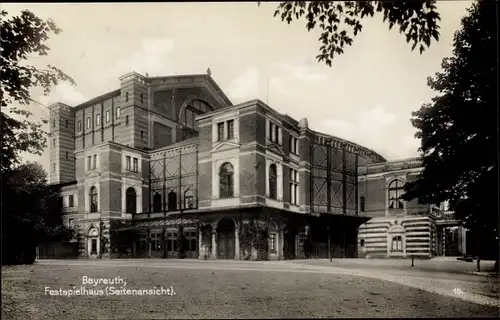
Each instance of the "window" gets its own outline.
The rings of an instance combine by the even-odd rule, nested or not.
[[[392,245],[391,250],[394,251],[403,251],[402,246],[402,236],[394,236],[392,239]]]
[[[366,240],[362,239],[360,241],[360,246],[363,247],[364,247],[365,243],[365,241]]]
[[[135,189],[133,187],[129,187],[126,191],[126,213],[128,213],[135,214],[137,211],[137,197]]]
[[[56,121],[57,120],[53,119],[52,124],[55,129],[56,126]]]
[[[96,126],[98,126],[100,125],[100,114],[96,114],[96,120],[95,118]]]
[[[74,207],[74,195],[69,195],[68,199],[69,205],[68,203],[69,207]]]
[[[269,251],[272,253],[276,253],[276,234],[274,233],[269,233]]]
[[[389,197],[389,209],[403,209],[404,207],[403,201],[401,198],[404,190],[403,187],[404,187],[404,183],[400,180],[397,179],[392,181],[389,185],[389,191],[388,189]]]
[[[219,197],[222,198],[226,198],[233,197],[234,195],[234,187],[233,178],[234,174],[233,167],[231,164],[226,162],[220,167],[219,176],[219,184],[220,188]]]
[[[280,131],[278,126],[276,124],[274,127],[275,132],[274,135],[274,140],[275,138],[274,142],[279,143],[279,131]]]
[[[217,124],[218,136],[218,141],[220,141],[224,140],[224,122],[222,122]]]
[[[197,130],[197,126],[195,118],[196,116],[204,114],[212,110],[212,106],[211,108],[206,102],[199,100],[195,99],[188,104],[184,110],[184,119],[182,119],[184,123],[183,124],[187,127],[192,129]]]
[[[299,190],[298,175],[298,171],[293,169],[290,169],[290,203],[294,205],[298,205],[299,201],[299,193],[298,188]]]
[[[277,169],[275,164],[271,164],[269,168],[269,197],[273,199],[277,199]]]
[[[82,122],[83,121],[79,120],[77,125],[78,131],[81,131],[82,129]]]
[[[126,92],[125,97],[125,102],[128,102],[129,100],[129,94],[130,93]]]
[[[69,158],[69,152],[67,151],[66,150],[65,155],[66,160],[70,159]]]
[[[289,144],[290,152],[297,155],[299,154],[298,145],[298,139],[296,137],[292,136],[290,136],[289,140]]]
[[[65,120],[65,127],[68,128],[69,126],[69,121],[67,120]]]
[[[56,163],[53,163],[52,166],[52,171],[55,172],[56,170]]]
[[[92,169],[92,158],[93,157],[89,156],[87,158],[87,169],[90,170]]]
[[[108,110],[107,109],[105,115],[106,119],[106,123],[109,123],[110,121],[110,111]]]
[[[90,129],[91,127],[91,118],[89,117],[87,117],[87,129]]]
[[[89,191],[89,202],[90,212],[93,213],[98,212],[98,195],[97,188],[94,186],[92,186]]]
[[[121,115],[121,109],[122,108],[118,107],[116,109],[116,119],[119,119]]]
[[[153,211],[156,212],[161,212],[162,210],[162,198],[161,194],[157,193],[155,193],[153,197]]]
[[[184,208],[186,209],[190,209],[194,208],[194,201],[193,192],[189,189],[185,191],[184,196]]]
[[[95,153],[93,156],[93,164],[92,169],[96,169],[97,167],[97,156]]]
[[[273,140],[274,134],[274,125],[275,127],[274,123],[273,123],[269,121],[269,132],[268,137],[269,141],[273,141],[274,139]]]
[[[125,120],[125,124],[128,125],[129,123],[129,117],[130,116],[126,115]]]
[[[178,250],[178,232],[176,231],[172,232],[167,232],[167,238],[166,236],[167,242],[167,251],[169,252],[173,252]]]
[[[126,170],[130,171],[131,169],[131,158],[130,156],[126,156]]]
[[[140,102],[143,103],[144,94],[142,92],[140,95]]]
[[[134,172],[138,172],[139,171],[138,166],[138,158],[133,158],[133,170]]]
[[[234,137],[234,120],[230,120],[228,121],[227,122],[228,130],[228,134],[227,138],[229,139],[233,139]]]
[[[366,201],[364,196],[360,197],[360,210],[361,212],[365,212],[365,201]]]
[[[169,211],[173,211],[177,210],[177,196],[175,192],[174,191],[170,191],[168,195],[168,209]]]
[[[144,140],[144,131],[141,130],[140,132],[141,138],[141,140]]]
[[[68,222],[68,226],[72,228],[73,226],[74,228],[74,219],[69,219]]]
[[[52,146],[55,147],[56,145],[56,140],[54,137],[52,141]]]

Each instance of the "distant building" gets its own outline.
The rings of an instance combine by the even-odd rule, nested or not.
[[[415,255],[429,258],[438,255],[463,253],[465,237],[459,222],[444,218],[442,210],[400,200],[403,183],[415,178],[422,168],[418,159],[390,162],[372,150],[351,142],[311,130],[305,118],[299,121],[278,112],[259,100],[233,105],[209,74],[160,77],[145,77],[134,72],[121,77],[121,88],[76,106],[57,103],[51,106],[50,167],[50,183],[59,185],[65,221],[78,231],[79,256],[83,258],[144,257],[219,259],[288,259],[310,257],[328,257],[328,246],[333,257],[396,257]],[[447,232],[443,226],[458,226],[457,231]],[[248,247],[249,239],[254,243],[253,248]],[[449,249],[451,240],[456,249]],[[259,234],[251,238],[252,232]]]

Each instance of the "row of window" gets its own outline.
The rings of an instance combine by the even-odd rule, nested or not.
[[[97,154],[93,154],[95,155],[87,156],[87,165],[86,163],[87,170],[96,170],[94,169],[98,168]]]
[[[268,121],[268,128],[269,130],[267,134],[267,139],[272,142],[281,145],[283,144],[282,137],[282,128],[278,126],[278,125],[271,121]],[[297,137],[290,135],[289,138],[289,149],[290,153],[297,155],[299,154],[299,141]]]
[[[229,121],[221,122],[217,123],[217,141],[221,141],[233,139],[234,137],[234,120],[227,120]]]
[[[60,197],[61,207],[64,208],[73,208],[75,205],[74,199],[74,195],[70,195],[66,196]]]
[[[56,125],[56,119],[53,119],[52,121],[52,125],[55,129]],[[69,120],[65,120],[65,127],[68,128],[69,128]]]
[[[139,172],[139,162],[138,158],[129,156],[126,156],[125,167],[126,170],[128,171]]]
[[[391,244],[390,249],[392,252],[402,252],[403,250],[402,236],[393,236],[391,240]],[[362,239],[360,241],[360,246],[363,247],[365,246],[365,241],[366,240]]]
[[[106,124],[107,123],[109,123],[111,118],[110,114],[110,110],[106,110],[105,115]],[[95,125],[99,127],[101,119],[101,114],[96,114]],[[92,125],[91,121],[91,117],[87,117],[86,121],[86,129],[90,129]],[[116,107],[116,120],[120,118],[121,111],[120,113],[120,107]],[[82,131],[82,122],[80,119],[77,123],[77,129],[78,131]]]

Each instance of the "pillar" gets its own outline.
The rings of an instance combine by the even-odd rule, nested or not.
[[[217,233],[216,228],[212,226],[212,246],[211,259],[217,259]]]
[[[132,257],[136,257],[136,239],[133,239],[132,253]]]
[[[199,228],[198,227],[199,232],[198,233],[198,259],[204,259],[206,254],[207,254],[206,246],[203,243],[203,233],[201,229]]]
[[[234,260],[240,260],[240,249],[239,232],[239,224],[235,226],[235,255]]]
[[[282,229],[281,228],[278,234],[277,233],[278,237],[277,241],[278,245],[278,259],[280,260],[284,260],[284,233]]]
[[[150,259],[152,254],[152,246],[151,239],[148,239],[148,259]]]

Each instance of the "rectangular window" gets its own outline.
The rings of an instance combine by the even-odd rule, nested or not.
[[[69,158],[69,153],[67,150],[65,153],[66,160],[70,159]]]
[[[92,158],[93,157],[89,156],[87,158],[87,169],[90,170],[92,169]]]
[[[119,111],[121,111],[120,107],[117,107],[116,110],[116,118],[119,119],[121,114],[121,112]]]
[[[69,121],[67,120],[65,120],[65,127],[68,128],[69,126]]]
[[[228,130],[228,139],[233,139],[234,137],[234,120],[230,120],[227,122]]]
[[[108,109],[105,114],[106,119],[106,123],[109,123],[110,121],[110,112]]]
[[[126,115],[125,120],[125,124],[128,125],[129,123],[129,117],[130,116]]]
[[[126,156],[126,170],[129,170],[130,172],[131,168],[131,158],[130,156]]]
[[[274,142],[278,143],[279,141],[278,142],[279,138],[279,130],[280,128],[276,125],[274,126],[275,130],[274,137]]]
[[[141,136],[141,140],[144,140],[144,131],[141,130],[140,132]]]
[[[87,117],[87,129],[90,129],[91,127],[91,118],[89,117]]]
[[[56,145],[56,140],[54,137],[52,141],[52,146],[55,147]]]
[[[52,167],[52,171],[55,172],[56,170],[56,163],[53,163]]]
[[[69,207],[74,207],[74,195],[69,195]]]
[[[365,212],[365,197],[360,197],[360,210],[361,212]]]
[[[78,131],[81,131],[82,129],[82,122],[80,119],[78,122]]]
[[[274,128],[274,124],[273,123],[269,121],[269,132],[268,137],[269,141],[273,141]]]
[[[299,203],[299,196],[298,189],[299,191],[298,176],[298,171],[293,169],[289,169],[290,175],[290,203],[294,205],[298,205]]]
[[[218,141],[220,141],[224,140],[224,123],[222,122],[217,124],[218,134]]]
[[[138,158],[133,158],[133,170],[134,172],[138,172],[139,171],[138,166]]]
[[[97,127],[98,126],[100,125],[100,114],[97,114],[96,117],[95,122]]]
[[[93,169],[96,169],[97,167],[97,155],[94,154],[93,157]]]
[[[394,236],[392,239],[392,251],[402,251],[402,237],[400,236]]]
[[[294,154],[298,155],[298,139],[295,137],[291,136],[290,139],[290,152]]]
[[[52,122],[54,129],[56,126],[56,121],[54,118]]]

